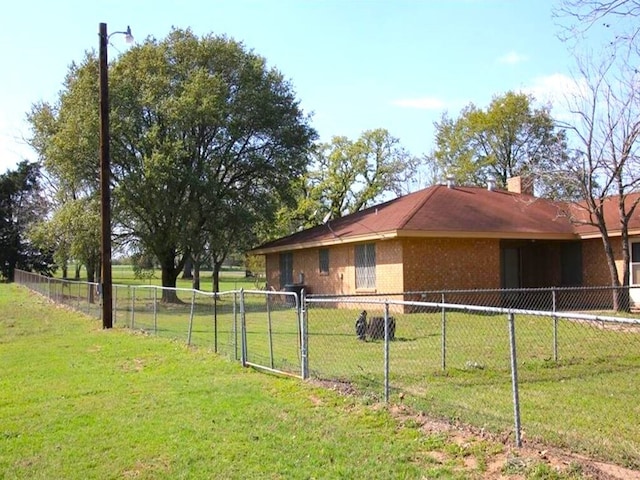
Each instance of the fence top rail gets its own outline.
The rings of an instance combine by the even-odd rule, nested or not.
[[[568,312],[557,312],[538,310],[522,309],[436,302],[408,301],[383,299],[379,297],[405,295],[421,293],[475,293],[492,292],[492,290],[448,290],[450,291],[414,292],[407,292],[392,294],[340,295],[307,295],[304,300],[308,303],[325,303],[329,302],[352,303],[364,303],[382,305],[399,305],[464,311],[503,314],[513,314],[551,317],[561,319],[581,320],[593,322],[604,322],[621,324],[640,325],[640,318],[631,318]],[[234,290],[222,292],[207,292],[199,290],[184,288],[165,287],[154,285],[136,285],[114,284],[113,287],[182,291],[215,297],[241,293],[263,295],[281,295],[294,297],[297,305],[298,297],[296,292],[265,290]],[[79,284],[98,285],[98,283],[55,279],[31,272],[20,271],[20,273],[65,282]],[[538,292],[555,290],[552,287],[548,289],[531,289],[493,290],[502,293],[532,291]],[[580,290],[587,290],[610,289],[615,287],[584,287]]]
[[[120,284],[115,284],[112,286],[117,287],[139,289],[151,289],[162,290],[179,291],[192,293],[194,292],[199,295],[212,296],[210,297],[237,294],[243,292],[244,294],[267,295],[274,295],[297,296],[296,292],[292,292],[269,290],[251,290],[243,289],[229,290],[218,292],[210,292],[188,288],[166,287],[155,285],[142,285]]]
[[[363,303],[381,305],[398,305],[461,311],[503,314],[512,314],[538,316],[551,317],[561,319],[580,320],[596,322],[621,323],[635,325],[640,325],[640,319],[636,318],[619,317],[588,314],[569,312],[557,312],[538,310],[483,306],[434,302],[409,301],[374,299],[368,299],[364,300],[360,297],[345,297],[341,296],[329,297],[323,296],[322,298],[314,297],[306,297],[307,303],[319,303],[336,302],[352,304],[361,304]]]
[[[270,290],[249,290],[243,289],[244,294],[250,293],[248,294],[265,295],[292,296],[296,296],[297,298],[297,293],[295,292],[284,291]]]
[[[374,297],[420,295],[464,294],[498,294],[521,293],[541,293],[564,292],[575,292],[604,291],[619,290],[631,288],[637,288],[633,286],[613,286],[610,285],[606,286],[549,287],[530,288],[496,289],[460,289],[438,290],[422,290],[398,292],[369,293],[347,294],[308,294],[306,298],[338,298],[342,297],[347,298],[356,297]]]
[[[97,286],[99,282],[90,282],[82,280],[65,279],[52,277],[51,276],[41,275],[31,272],[27,272],[21,271],[21,274],[25,274],[37,277],[46,281],[51,282],[63,284],[82,285],[86,285]]]
[[[115,284],[114,282],[113,287],[124,288],[147,289],[169,290],[169,291],[195,292],[207,295],[214,295],[214,292],[207,292],[193,289],[189,288],[171,287],[166,287],[155,285],[147,285],[125,284]]]

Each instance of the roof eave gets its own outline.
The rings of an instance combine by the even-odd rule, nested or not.
[[[424,238],[471,238],[494,239],[516,239],[539,240],[576,240],[580,238],[575,233],[569,232],[523,232],[487,231],[483,232],[479,231],[403,231],[397,236],[401,237]]]
[[[591,239],[602,238],[601,232],[597,231],[589,231],[591,232],[580,233],[578,234],[579,238],[584,240]],[[622,237],[622,231],[618,229],[619,230],[609,230],[607,233],[609,237]],[[628,237],[636,236],[640,236],[640,228],[637,228],[628,230]]]
[[[341,237],[337,235],[333,238],[330,238],[314,241],[294,243],[278,246],[262,248],[257,248],[249,251],[250,254],[260,255],[313,248],[321,248],[338,245],[371,241],[382,240],[386,240],[398,237],[398,231],[394,230],[389,231],[370,233],[345,237]]]
[[[552,240],[579,240],[579,236],[573,233],[525,232],[478,232],[462,231],[458,232],[448,231],[430,231],[393,230],[389,231],[345,237],[339,237],[308,242],[293,243],[285,245],[250,250],[249,254],[261,255],[314,248],[321,248],[345,244],[400,238],[471,238],[494,239]]]

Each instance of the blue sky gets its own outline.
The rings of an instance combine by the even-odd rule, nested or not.
[[[243,0],[179,1],[175,0],[29,1],[6,2],[0,22],[0,48],[3,64],[0,93],[0,174],[24,158],[35,160],[35,154],[23,142],[30,132],[24,118],[35,101],[55,101],[70,62],[82,60],[84,51],[98,48],[98,23],[107,22],[109,32],[126,29],[129,24],[137,42],[149,36],[162,39],[172,27],[191,28],[196,34],[217,33],[233,37],[267,59],[291,81],[305,111],[313,114],[312,124],[325,142],[335,135],[344,135],[355,140],[365,129],[386,128],[415,156],[432,151],[434,124],[446,110],[454,117],[469,101],[484,108],[493,96],[512,90],[531,92],[541,101],[553,101],[567,84],[573,62],[566,46],[557,39],[558,28],[552,16],[553,1],[549,0]],[[108,52],[111,59],[128,48],[123,36],[114,35]]]

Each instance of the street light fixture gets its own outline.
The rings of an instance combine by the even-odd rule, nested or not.
[[[101,205],[101,259],[102,271],[101,275],[102,313],[103,328],[107,329],[113,327],[112,286],[111,213],[110,176],[111,178],[109,139],[109,109],[108,86],[108,70],[107,47],[111,36],[115,34],[124,34],[127,43],[133,43],[130,26],[126,31],[113,32],[108,36],[106,23],[99,23],[99,78],[100,118],[100,183]]]

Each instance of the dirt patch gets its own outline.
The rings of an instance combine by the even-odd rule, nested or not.
[[[442,438],[444,447],[436,445],[427,455],[439,464],[457,465],[456,469],[461,473],[469,472],[471,478],[479,478],[491,480],[505,479],[516,480],[530,478],[557,478],[537,475],[533,472],[547,469],[568,479],[613,480],[640,480],[640,472],[598,461],[560,449],[536,443],[523,439],[523,446],[519,448],[515,447],[512,431],[500,435],[490,434],[484,430],[462,424],[453,424],[443,420],[430,417],[422,412],[418,412],[405,405],[399,404],[382,405],[378,403],[373,408],[387,408],[391,415],[402,425],[412,428],[417,428],[425,436]],[[313,380],[312,384],[338,392],[342,395],[359,396],[357,389],[350,382],[330,380]]]
[[[467,449],[478,442],[486,442],[503,448],[494,451],[485,459],[486,467],[482,479],[506,479],[527,478],[523,473],[534,466],[547,465],[551,470],[566,475],[570,478],[581,478],[597,480],[640,480],[640,472],[627,469],[619,466],[597,461],[555,448],[524,441],[521,448],[515,447],[511,434],[491,435],[483,430],[460,424],[453,424],[429,417],[423,413],[415,412],[403,405],[389,405],[389,412],[402,424],[416,425],[424,435],[442,434],[446,435],[447,440]],[[465,457],[464,466],[475,470],[473,460]]]

